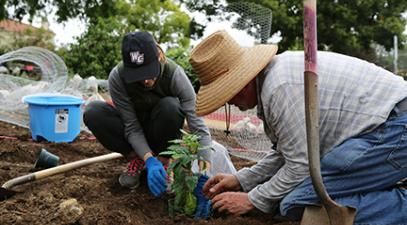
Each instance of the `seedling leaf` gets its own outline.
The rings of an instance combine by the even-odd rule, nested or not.
[[[171,145],[163,152],[159,155],[169,155],[172,159],[168,168],[167,169],[168,173],[173,175],[172,183],[170,185],[170,192],[174,194],[174,198],[169,200],[169,205],[173,205],[169,211],[170,215],[174,215],[174,213],[178,213],[192,216],[196,208],[196,198],[193,194],[193,190],[195,189],[198,179],[199,174],[193,174],[191,170],[192,164],[194,161],[201,158],[198,153],[202,150],[206,150],[207,148],[202,147],[199,142],[200,138],[198,135],[189,133],[183,130],[180,131],[183,135],[181,139],[172,140],[170,141]]]

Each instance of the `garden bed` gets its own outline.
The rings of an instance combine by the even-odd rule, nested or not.
[[[297,222],[277,221],[269,215],[257,211],[241,217],[233,217],[217,213],[209,220],[199,220],[183,217],[169,218],[167,210],[167,203],[165,199],[154,198],[148,191],[145,182],[133,192],[123,188],[118,183],[118,175],[125,169],[126,163],[124,159],[119,159],[95,164],[23,185],[16,186],[13,190],[22,191],[11,198],[0,203],[0,225],[19,224],[119,224],[215,224],[223,225],[232,224],[264,224],[297,225]],[[1,184],[13,178],[32,172],[36,156],[39,150],[44,148],[60,157],[60,164],[66,163],[109,153],[93,137],[83,132],[74,142],[58,144],[45,142],[32,142],[29,130],[8,123],[0,122],[0,180]],[[251,165],[251,162],[238,158],[232,157],[233,162],[237,168]],[[217,139],[216,132],[213,132],[214,139]]]

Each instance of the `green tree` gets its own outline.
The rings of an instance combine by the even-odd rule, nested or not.
[[[165,44],[169,47],[189,47],[189,29],[190,19],[188,15],[180,9],[180,5],[175,3],[177,1],[169,0],[138,0],[136,1],[116,0],[116,7],[118,11],[115,17],[127,26],[127,30],[131,31],[138,30],[144,30],[152,32],[153,35],[158,43]]]
[[[108,17],[116,14],[115,1],[107,0],[74,0],[76,1],[66,0],[0,0],[0,20],[2,19],[11,17],[20,20],[25,16],[28,15],[31,20],[40,13],[46,14],[49,13],[50,9],[55,9],[56,16],[59,22],[66,21],[71,18],[76,18],[78,17],[90,19],[92,20],[98,17]],[[12,8],[14,12],[12,15],[8,15],[7,8]]]
[[[406,25],[406,20],[401,14],[407,10],[407,1],[383,0],[358,0],[356,1],[347,1],[328,4],[325,2],[317,8],[321,13],[318,17],[319,42],[330,50],[356,56],[370,60],[375,60],[376,53],[375,53],[374,44],[382,45],[386,50],[390,50],[393,46],[393,36],[397,35],[401,43],[406,40],[406,36],[402,34]]]
[[[172,48],[168,49],[166,53],[167,57],[168,57],[174,60],[177,64],[183,68],[194,88],[195,92],[197,92],[200,86],[199,80],[190,63],[189,64],[190,50],[189,48],[177,47],[179,48]]]
[[[91,24],[86,32],[76,39],[77,43],[71,44],[65,48],[61,48],[58,53],[64,60],[69,70],[70,74],[78,74],[84,77],[94,76],[101,79],[105,79],[109,76],[110,71],[120,60],[120,45],[125,29],[122,24],[113,18],[98,18],[95,22]]]
[[[60,53],[63,57],[71,73],[76,73],[84,77],[94,76],[103,79],[107,78],[111,70],[121,59],[121,42],[124,34],[130,31],[143,30],[151,32],[159,44],[165,45],[170,49],[175,49],[179,48],[186,49],[189,45],[189,19],[188,15],[180,10],[179,6],[170,1],[150,0],[140,0],[131,2],[123,0],[117,0],[115,6],[117,10],[118,14],[107,18],[100,17],[89,22],[88,28],[86,32],[77,38],[77,43],[72,44],[65,48],[60,50]],[[176,54],[179,60],[186,60]]]
[[[40,28],[36,29],[28,29],[21,34],[16,34],[14,39],[13,48],[17,49],[28,46],[35,46],[45,48],[52,51],[55,49],[55,45],[53,43],[53,38],[54,34],[51,32],[43,28]]]
[[[35,16],[43,16],[54,10],[56,14],[58,22],[66,21],[71,18],[81,18],[91,24],[96,24],[100,22],[98,17],[107,18],[114,17],[118,19],[128,26],[128,30],[134,30],[136,29],[152,31],[158,42],[173,45],[189,46],[189,32],[190,18],[186,13],[181,11],[180,6],[177,1],[169,0],[77,0],[73,1],[59,0],[0,0],[0,20],[6,18],[11,17],[20,20],[28,14],[31,22]],[[8,15],[7,9],[13,9],[13,15]]]
[[[10,34],[10,41],[5,44],[0,46],[0,55],[5,53],[29,46],[34,46],[44,48],[53,51],[55,50],[55,46],[53,42],[53,38],[54,34],[49,31],[42,28],[36,29],[28,29],[24,31]]]
[[[318,14],[317,18],[318,26],[318,37],[319,49],[330,50],[367,59],[372,59],[375,55],[373,44],[378,44],[383,46],[388,50],[393,47],[392,41],[394,35],[398,35],[400,46],[407,39],[403,33],[407,21],[402,15],[407,9],[407,1],[391,0],[356,0],[352,1],[338,0],[327,1],[318,1]],[[227,3],[252,2],[272,10],[272,26],[270,35],[277,32],[281,34],[282,39],[279,43],[279,50],[282,51],[289,49],[301,49],[303,44],[303,30],[302,26],[303,20],[302,1],[294,0],[227,0]],[[219,15],[219,9],[225,7],[220,4],[220,0],[215,0],[205,3],[198,0],[183,0],[191,11],[200,11],[205,12],[208,16]]]

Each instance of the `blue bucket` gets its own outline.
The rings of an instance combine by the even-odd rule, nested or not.
[[[82,99],[74,96],[66,95],[31,95],[23,97],[23,102],[28,104],[30,119],[30,127],[32,138],[33,140],[38,141],[44,139],[51,142],[72,142],[77,137],[80,132],[81,118],[81,106],[84,102]]]

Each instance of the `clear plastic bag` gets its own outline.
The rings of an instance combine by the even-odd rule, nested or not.
[[[210,178],[218,173],[224,173],[231,174],[236,173],[236,170],[231,160],[228,152],[226,148],[221,144],[215,141],[212,141],[212,147],[214,151],[212,151],[210,162],[211,162],[211,166],[207,174]],[[195,173],[199,172],[198,163],[195,161],[192,166],[192,171]]]

